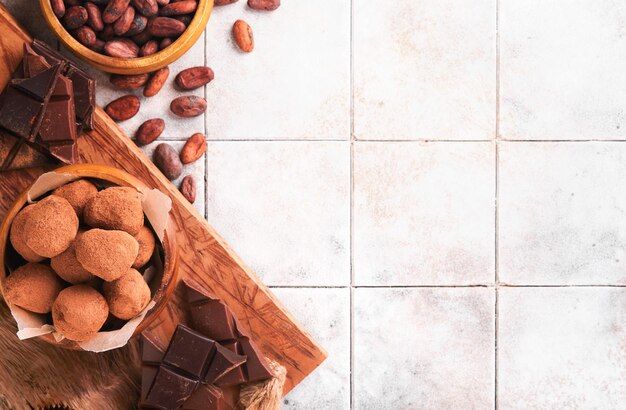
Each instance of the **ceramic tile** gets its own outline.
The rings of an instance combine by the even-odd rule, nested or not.
[[[494,283],[495,169],[495,148],[491,142],[463,143],[359,142],[355,144],[354,163],[354,266],[356,285],[449,285]]]
[[[210,142],[208,147],[207,192],[207,219],[266,284],[275,286],[346,285],[350,279],[349,246],[350,181],[349,142]]]
[[[359,288],[354,291],[354,341],[353,350],[354,394],[353,401],[355,409],[416,409],[493,408],[495,392],[494,313],[495,291],[489,288],[405,289],[372,289]]]
[[[205,216],[205,194],[206,186],[205,182],[206,168],[206,155],[205,155],[195,162],[184,166],[183,172],[180,177],[172,182],[174,186],[179,187],[182,180],[186,175],[193,175],[196,185],[196,199],[194,203],[195,207],[202,216]],[[152,159],[153,152],[157,145],[161,143],[160,140],[146,146],[141,147],[143,151],[149,159]],[[169,141],[168,143],[179,153],[185,143],[181,141]]]
[[[329,356],[325,362],[284,398],[282,408],[286,410],[291,409],[297,410],[308,409],[314,410],[321,409],[348,409],[350,405],[350,289],[346,288],[338,289],[317,289],[303,288],[295,289],[275,288],[271,290],[296,318],[327,351]],[[319,310],[318,306],[325,306]]]
[[[515,284],[543,284],[558,285],[581,284],[626,284],[626,198],[619,188],[626,177],[626,145],[619,143],[582,142],[562,143],[511,143],[500,144],[499,205],[499,275],[503,282]]]
[[[124,95],[131,93],[140,97],[141,107],[139,112],[135,117],[117,124],[132,138],[136,131],[143,122],[152,118],[161,118],[165,120],[166,127],[160,139],[167,140],[185,140],[195,133],[205,133],[204,115],[192,118],[181,118],[170,112],[169,105],[172,100],[180,96],[193,94],[204,97],[205,93],[203,88],[191,92],[178,90],[174,85],[174,78],[177,73],[192,66],[204,65],[204,38],[202,35],[192,48],[178,60],[170,65],[170,76],[158,95],[148,98],[142,96],[143,89],[132,91],[123,91],[115,89],[110,83],[108,74],[96,69],[84,66],[97,80],[98,84],[97,97],[97,102],[100,106],[105,107],[110,102]],[[71,56],[66,50],[65,53]]]
[[[39,2],[14,0],[5,0],[1,2],[9,11],[14,18],[24,27],[31,36],[43,40],[56,48],[57,40],[55,36],[49,28],[44,18],[39,5]]]
[[[350,0],[312,2],[308,1],[283,2],[280,8],[270,13],[250,10],[243,0],[231,5],[215,8],[207,28],[207,63],[215,70],[215,79],[207,88],[209,107],[206,116],[208,137],[214,139],[324,139],[347,140],[350,136]],[[233,43],[231,35],[232,24],[238,19],[243,19],[250,24],[254,32],[255,50],[247,55],[239,51]]]
[[[607,409],[623,408],[626,393],[626,290],[614,288],[505,288],[499,291],[498,374],[498,404],[501,409],[529,408],[544,409],[568,408]]]
[[[391,2],[355,1],[353,8],[354,121],[355,134],[358,139],[492,139],[495,134],[495,67],[495,0],[481,0],[469,2],[461,0],[425,0],[417,2],[412,0],[401,0]]]
[[[512,139],[623,139],[626,135],[626,112],[623,108],[626,100],[626,7],[624,2],[583,0],[573,2],[565,0],[552,1],[530,0],[524,1],[502,0],[499,7],[500,39],[500,126],[502,137]]]

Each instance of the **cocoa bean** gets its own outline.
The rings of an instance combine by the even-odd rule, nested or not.
[[[155,40],[150,40],[141,47],[139,52],[139,56],[147,56],[156,53],[159,49],[158,42]]]
[[[132,37],[133,40],[136,44],[140,45],[144,45],[144,44],[152,39],[151,35],[147,29],[144,29],[142,32]]]
[[[117,88],[123,90],[130,90],[137,89],[143,87],[146,83],[148,79],[149,75],[147,74],[128,75],[112,74],[110,77],[110,83]]]
[[[174,16],[173,18],[181,22],[186,26],[190,26],[189,25],[193,19],[193,15],[191,14],[188,14],[184,15]]]
[[[173,43],[173,40],[170,38],[163,38],[159,44],[159,49],[162,50],[166,48]]]
[[[247,4],[250,8],[255,10],[270,11],[277,9],[281,4],[280,0],[248,0]]]
[[[101,40],[96,38],[95,44],[91,46],[91,49],[96,52],[101,53],[105,50],[104,49],[105,42]]]
[[[183,15],[195,12],[197,8],[197,2],[193,0],[184,0],[182,1],[174,2],[162,7],[159,13],[162,16],[174,16]]]
[[[165,6],[165,5],[169,4],[170,0],[156,0],[157,4],[161,6]]]
[[[214,6],[220,6],[232,4],[238,1],[239,0],[215,0],[214,2]]]
[[[145,30],[148,22],[148,18],[135,12],[135,16],[129,29],[125,34],[125,36],[130,37],[137,35]]]
[[[103,21],[106,23],[112,23],[119,19],[126,10],[130,4],[130,0],[111,0],[107,5],[102,15]]]
[[[143,15],[147,17],[152,17],[157,15],[159,10],[156,0],[132,0],[132,3],[138,12]]]
[[[252,30],[250,26],[245,21],[241,20],[237,20],[233,26],[232,32],[234,40],[237,45],[241,51],[247,52],[251,52],[254,48],[254,39]]]
[[[64,4],[63,0],[51,0],[51,6],[54,13],[57,17],[57,18],[61,19],[65,14],[66,10],[65,4]]]
[[[87,22],[88,16],[87,11],[84,7],[80,6],[73,6],[68,8],[63,18],[63,24],[67,30],[73,30],[78,28],[82,26]]]
[[[180,190],[184,198],[189,202],[193,204],[196,198],[196,185],[195,180],[192,175],[188,175],[183,178],[180,186]]]
[[[185,31],[186,27],[183,23],[175,19],[168,17],[157,17],[152,20],[148,26],[148,29],[153,36],[158,37],[173,37],[177,36],[181,34]]]
[[[177,178],[181,175],[183,169],[183,165],[173,147],[166,143],[160,143],[155,149],[153,155],[153,162],[169,180],[173,180]]]
[[[143,93],[144,97],[150,97],[154,96],[159,93],[161,89],[165,83],[168,77],[170,72],[169,67],[165,67],[156,71],[152,74],[145,87]]]
[[[95,31],[91,28],[87,26],[83,26],[75,30],[74,35],[78,40],[79,42],[87,47],[91,47],[95,44],[96,40],[96,35]]]
[[[165,120],[158,118],[145,121],[138,129],[135,135],[135,138],[138,145],[146,145],[152,142],[158,138],[162,133],[165,127]]]
[[[107,41],[112,40],[115,36],[114,29],[112,24],[105,24],[103,29],[99,34],[100,39],[101,39],[106,42]]]
[[[183,164],[188,164],[196,161],[202,157],[206,151],[207,147],[205,136],[201,133],[195,133],[187,140],[181,151],[180,155],[180,159]]]
[[[87,2],[84,6],[87,11],[88,17],[87,24],[95,31],[101,31],[104,29],[104,25],[100,8],[92,2]]]
[[[185,118],[198,116],[205,112],[207,107],[207,103],[205,99],[197,96],[192,95],[190,96],[185,96],[179,97],[173,100],[170,105],[170,108],[173,113],[177,115]]]
[[[134,58],[138,56],[139,48],[136,43],[129,39],[123,38],[118,38],[113,40],[112,40],[105,43],[104,50],[106,54],[113,57],[124,58]]]
[[[130,5],[123,13],[121,17],[115,21],[114,26],[114,31],[116,35],[121,36],[125,34],[130,28],[134,19],[135,13],[135,9]]]
[[[178,87],[183,90],[193,90],[201,87],[207,84],[214,79],[214,71],[209,67],[200,66],[186,69],[180,72],[175,78],[175,82]]]
[[[136,115],[139,110],[140,106],[140,102],[137,96],[131,95],[125,95],[111,102],[106,106],[105,111],[113,120],[118,121],[124,121],[129,119]]]

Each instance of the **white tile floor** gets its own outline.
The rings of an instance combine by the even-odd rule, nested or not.
[[[210,101],[206,115],[190,121],[174,120],[166,109],[175,92],[170,83],[160,96],[145,101],[140,116],[121,125],[131,135],[144,119],[160,116],[169,123],[162,140],[175,140],[176,148],[193,132],[205,132],[210,142],[206,158],[186,169],[207,189],[195,205],[329,351],[330,359],[284,399],[288,409],[622,408],[626,394],[626,195],[620,191],[626,176],[626,25],[626,5],[617,1],[434,0],[285,2],[275,13],[253,13],[240,2],[214,10],[204,39],[171,68],[174,74],[183,67],[207,63],[216,71],[216,79],[199,93]],[[248,19],[255,31],[257,49],[247,56],[237,51],[230,40],[230,26],[236,18]],[[5,1],[35,34],[48,36],[32,2]],[[105,104],[120,93],[111,89],[102,75],[99,102]]]

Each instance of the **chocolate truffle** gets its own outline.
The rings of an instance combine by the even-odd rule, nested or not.
[[[87,202],[98,193],[98,191],[95,185],[87,180],[82,179],[62,186],[54,190],[52,194],[65,198],[73,207],[78,217],[82,218],[83,210]]]
[[[37,263],[29,263],[18,268],[7,277],[4,286],[4,294],[9,302],[29,311],[44,314],[51,311],[53,303],[63,288],[63,283],[50,267]]]
[[[15,217],[12,223],[10,234],[10,240],[13,247],[27,262],[41,262],[44,258],[36,254],[33,250],[29,248],[25,241],[24,232],[24,225],[35,205],[29,205],[22,209]]]
[[[154,251],[156,241],[154,235],[151,230],[147,226],[143,226],[140,230],[134,237],[139,244],[139,249],[137,257],[135,261],[132,266],[134,268],[140,268],[146,264],[150,259]]]
[[[121,230],[135,236],[143,225],[144,217],[140,196],[138,191],[132,188],[126,187],[111,187],[97,193],[86,205],[84,211],[84,218],[86,223],[92,227],[114,230]]]
[[[136,316],[146,307],[150,300],[150,289],[140,273],[137,270],[130,268],[124,276],[112,282],[105,282],[103,285],[103,292],[109,306],[111,314],[119,318],[125,320],[131,319]]]
[[[70,247],[60,254],[52,258],[50,262],[52,269],[64,280],[69,283],[76,284],[90,281],[94,276],[82,266],[76,257],[75,246],[76,242],[82,235],[85,231],[79,231],[74,242],[70,246]]]
[[[88,271],[106,281],[112,281],[117,279],[124,275],[132,265],[137,257],[139,246],[138,242],[130,235],[124,231],[114,230],[93,229],[86,231],[76,242],[75,249],[77,261]]]
[[[61,291],[58,296],[52,307],[53,326],[67,339],[75,341],[84,341],[90,339],[98,332],[105,322],[108,316],[109,310],[105,299],[98,291],[87,285],[74,285]]]
[[[76,214],[69,202],[65,199],[54,195],[51,195],[36,203],[24,225],[23,235],[27,246],[34,251],[38,255],[50,258],[60,254],[68,248],[77,234],[79,222]]]

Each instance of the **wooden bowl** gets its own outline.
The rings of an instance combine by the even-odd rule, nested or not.
[[[178,252],[171,217],[164,235],[163,247],[163,273],[162,280],[152,299],[157,303],[147,314],[135,331],[134,335],[138,334],[148,327],[163,309],[174,292],[177,281],[177,270]],[[78,164],[59,168],[53,171],[60,174],[71,174],[86,178],[98,179],[115,185],[133,187],[142,193],[150,189],[145,184],[136,178],[118,169],[102,165],[88,164]],[[18,213],[27,203],[27,193],[30,187],[18,197],[8,211],[4,220],[0,226],[0,290],[4,296],[4,282],[7,276],[6,267],[6,259],[9,242],[9,234],[12,221]],[[51,334],[38,337],[50,343],[69,349],[81,350],[80,346],[75,342],[67,340],[57,342]]]
[[[81,59],[93,66],[107,72],[121,74],[141,74],[155,71],[170,64],[178,59],[193,46],[204,30],[210,16],[213,6],[213,0],[199,0],[197,9],[193,19],[183,34],[168,47],[150,56],[127,59],[112,57],[98,53],[84,46],[68,33],[54,13],[49,0],[40,0],[40,6],[45,20],[50,28],[65,46]]]

